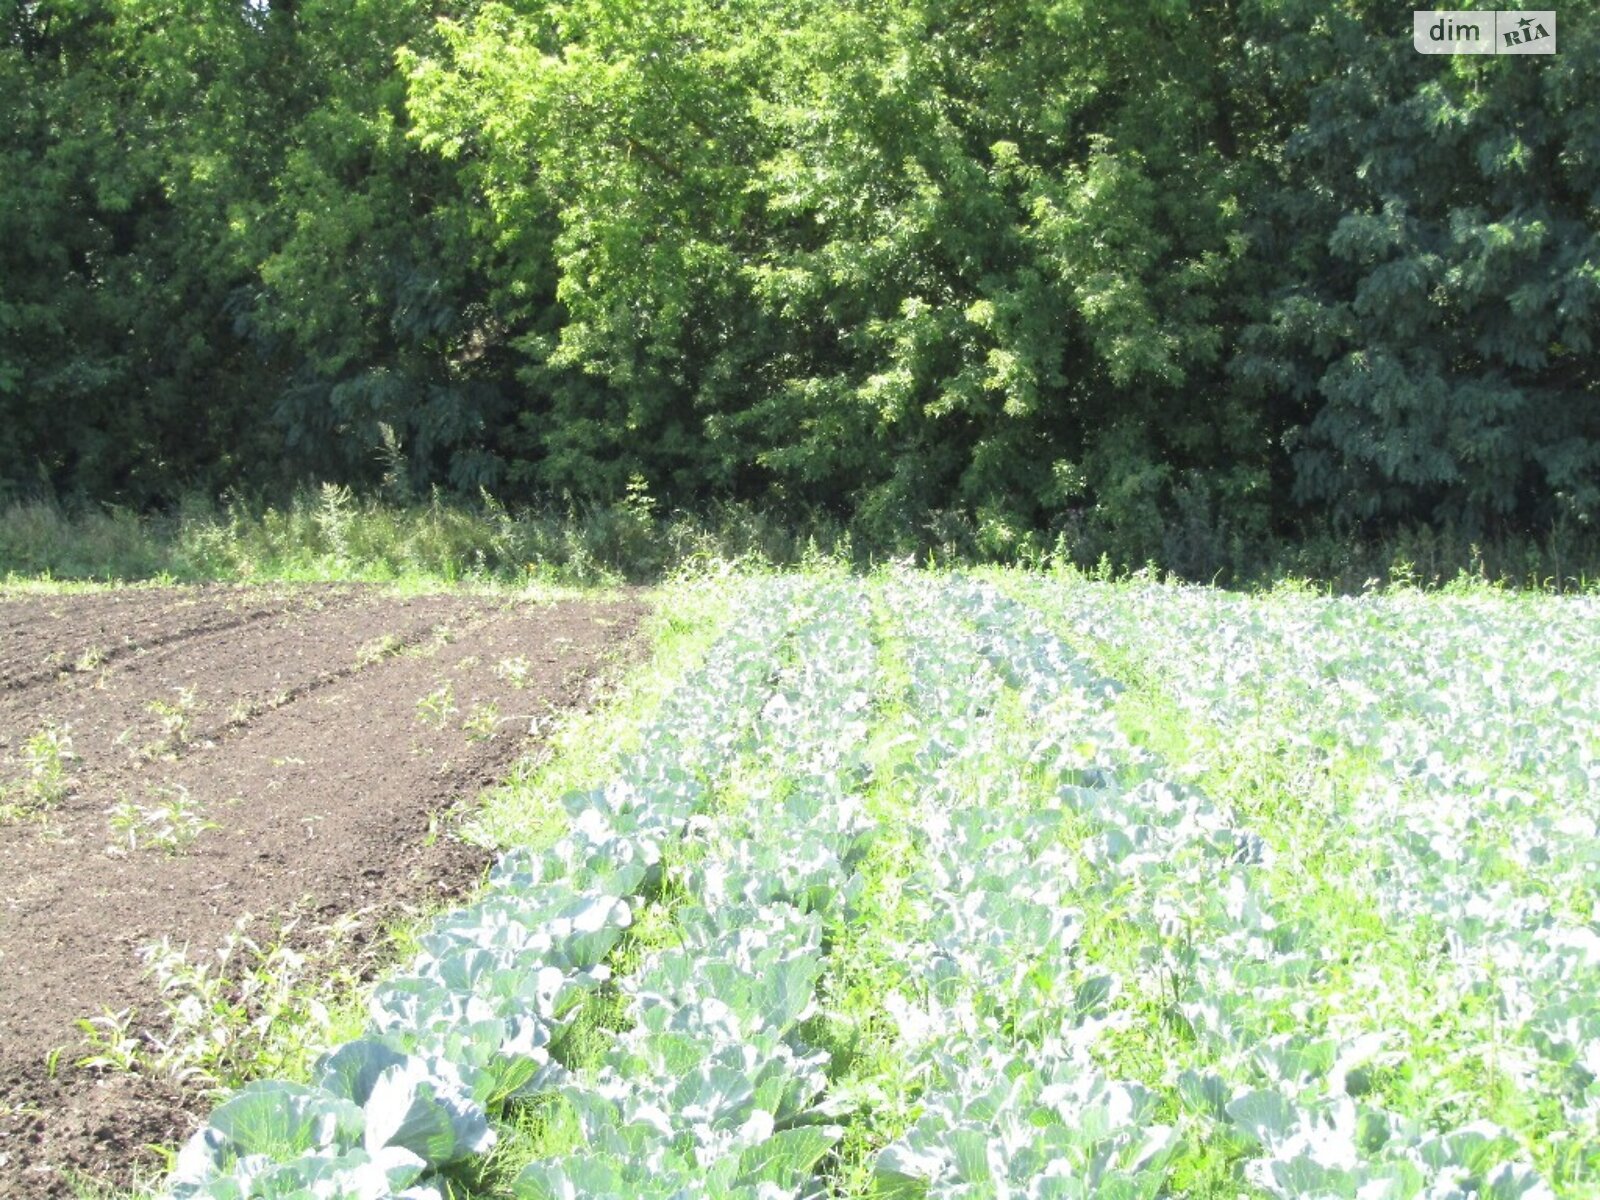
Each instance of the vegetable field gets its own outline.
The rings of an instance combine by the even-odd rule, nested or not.
[[[1337,600],[1285,589],[1263,596],[1010,575],[973,579],[888,573],[866,580],[801,576],[721,585],[717,636],[584,783],[559,795],[543,834],[504,852],[479,898],[431,924],[412,960],[373,991],[365,1034],[325,1057],[307,1082],[257,1081],[223,1102],[181,1151],[168,1187],[176,1197],[750,1197],[1338,1197],[1359,1200],[1591,1197],[1600,1185],[1600,835],[1600,606],[1595,599],[1398,591]]]
[[[338,984],[376,969],[391,919],[470,895],[490,855],[447,835],[452,813],[505,775],[561,711],[583,704],[636,629],[641,607],[624,597],[603,604],[468,592],[408,595],[360,585],[117,589],[61,594],[47,589],[0,595],[0,1195],[12,1200],[68,1195],[87,1181],[128,1182],[155,1157],[148,1147],[182,1139],[214,1104],[210,1091],[288,1069],[308,1040],[336,1041]]]

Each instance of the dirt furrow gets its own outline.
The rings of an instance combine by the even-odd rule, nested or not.
[[[163,639],[156,650],[141,651],[115,668],[65,678],[48,691],[0,694],[0,781],[16,778],[24,769],[22,745],[41,730],[61,730],[70,741],[73,758],[65,764],[73,794],[51,817],[54,825],[87,806],[96,813],[105,806],[98,789],[78,788],[79,780],[115,781],[132,788],[152,760],[180,757],[209,742],[224,739],[265,710],[431,637],[436,626],[473,620],[479,608],[448,596],[397,600],[345,592],[319,597],[314,606],[291,606],[254,621],[197,631],[181,641]]]
[[[113,713],[77,771],[74,794],[46,819],[0,827],[0,1193],[28,1198],[67,1194],[64,1170],[126,1182],[144,1144],[183,1136],[197,1097],[159,1079],[96,1072],[71,1065],[84,1054],[75,1021],[107,1011],[134,1010],[131,1030],[159,1033],[164,1017],[152,982],[142,977],[141,948],[164,936],[200,955],[216,947],[244,914],[306,913],[312,922],[360,912],[368,930],[385,912],[458,894],[477,878],[484,856],[438,834],[442,815],[497,780],[530,745],[531,721],[588,699],[597,669],[630,640],[642,611],[636,601],[544,607],[455,596],[405,600],[367,592],[316,617],[274,621],[239,633],[257,639],[249,653],[230,652],[227,637],[202,643],[212,650],[181,677],[171,660],[156,674],[130,669],[106,691],[76,687],[76,720],[93,721],[96,701]],[[222,697],[269,696],[239,721],[186,742],[180,754],[133,758],[104,734],[157,684],[173,679],[205,696],[208,710]],[[194,815],[191,843],[167,848],[139,813],[176,806]]]
[[[12,614],[15,623],[0,640],[0,694],[29,690],[120,667],[127,659],[210,635],[223,635],[286,611],[295,603],[289,596],[258,596],[241,608],[237,592],[210,592],[189,600],[163,592],[132,590],[80,597],[0,601],[0,610]],[[71,604],[79,599],[100,601],[91,613],[78,614]]]

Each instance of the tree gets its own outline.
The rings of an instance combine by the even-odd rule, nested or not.
[[[1270,312],[1244,331],[1235,373],[1250,393],[1274,407],[1287,401],[1297,500],[1355,519],[1453,520],[1472,530],[1497,522],[1592,517],[1600,500],[1600,398],[1593,350],[1600,316],[1600,126],[1589,103],[1600,69],[1596,28],[1564,10],[1560,54],[1552,57],[1420,56],[1386,9],[1288,5],[1265,49],[1276,56],[1279,75],[1310,72],[1307,112],[1284,142],[1285,178],[1264,200],[1283,230],[1269,251],[1279,262]],[[1309,28],[1326,23],[1320,60],[1306,61]]]

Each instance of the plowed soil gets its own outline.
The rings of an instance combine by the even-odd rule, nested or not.
[[[266,931],[293,917],[298,937],[315,939],[339,917],[356,915],[342,952],[352,963],[393,916],[464,896],[479,879],[487,856],[438,830],[526,751],[551,712],[591,702],[607,669],[629,653],[643,607],[636,601],[549,604],[464,594],[401,597],[375,588],[325,587],[142,589],[73,596],[0,598],[0,1195],[19,1198],[71,1195],[87,1181],[122,1185],[154,1165],[153,1147],[182,1140],[210,1104],[202,1088],[157,1074],[87,1068],[80,1019],[132,1010],[128,1032],[146,1043],[163,1032],[161,998],[139,952],[162,937],[188,949],[192,961],[213,954],[243,918]],[[50,728],[70,738],[63,797],[45,804],[29,787],[28,740]],[[193,842],[162,845],[160,811],[192,811]]]

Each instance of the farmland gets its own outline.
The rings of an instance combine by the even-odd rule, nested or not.
[[[224,1097],[179,1152],[166,1188],[176,1197],[815,1197],[1571,1197],[1593,1195],[1600,1172],[1600,936],[1593,875],[1600,858],[1600,604],[1593,598],[1400,588],[1340,599],[1286,587],[1264,595],[1012,573],[966,577],[885,571],[866,579],[825,573],[679,584],[661,592],[659,620],[696,630],[695,650],[649,668],[634,702],[592,719],[520,793],[522,816],[484,815],[501,848],[482,891],[421,925],[412,952],[371,989],[360,1026],[305,1072],[254,1081]]]
[[[153,1144],[179,1140],[209,1104],[203,1088],[235,1078],[250,1058],[232,1028],[288,1009],[291,992],[338,969],[361,972],[393,917],[459,897],[477,881],[486,853],[435,832],[452,807],[501,777],[529,744],[528,728],[587,698],[597,670],[638,624],[635,602],[550,604],[468,593],[402,596],[353,586],[117,589],[83,594],[19,594],[0,600],[0,1137],[0,1194],[63,1195],[71,1176],[124,1178]],[[324,1022],[282,1026],[255,1067],[271,1066]],[[231,945],[230,964],[211,952]]]
[[[1009,576],[983,581],[890,574],[871,580],[785,578],[744,583],[712,647],[596,777],[560,796],[564,830],[506,851],[476,901],[435,921],[412,962],[372,992],[366,1032],[325,1059],[308,1083],[258,1082],[224,1102],[182,1152],[173,1185],[178,1196],[443,1194],[447,1190],[522,1196],[1097,1195],[1549,1196],[1585,1194],[1597,1164],[1597,950],[1591,887],[1597,759],[1591,601],[1396,593],[1339,601],[1288,591],[1261,598]]]

